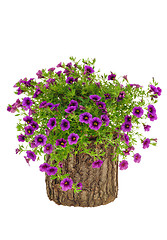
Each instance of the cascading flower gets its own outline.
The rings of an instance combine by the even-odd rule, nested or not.
[[[75,144],[76,144],[79,138],[79,135],[74,133],[71,133],[68,137],[68,141],[70,145]]]
[[[153,116],[156,112],[156,110],[154,106],[152,105],[148,105],[148,109],[147,107],[149,114],[150,112]]]
[[[64,148],[66,147],[67,141],[63,138],[59,139],[57,139],[56,142],[56,146],[60,146]]]
[[[92,115],[90,113],[86,112],[85,112],[79,115],[79,121],[83,123],[89,124],[90,120],[92,119]]]
[[[41,172],[46,172],[46,170],[51,166],[47,163],[44,163],[40,165],[39,168]]]
[[[137,154],[134,154],[134,161],[135,163],[139,163],[141,160],[141,155],[139,153],[135,153]]]
[[[152,121],[157,120],[157,117],[156,113],[152,114],[148,112],[148,114],[147,115],[151,122]]]
[[[108,76],[108,80],[115,80],[116,75],[111,72],[112,73]]]
[[[49,166],[51,167],[46,168],[46,170],[45,171],[48,176],[55,175],[56,174],[58,169],[56,168],[58,167]]]
[[[70,123],[67,119],[63,119],[60,125],[62,131],[68,130],[70,127]]]
[[[26,136],[22,134],[18,136],[18,141],[20,142],[24,142],[26,137]]]
[[[45,135],[39,134],[40,135],[36,135],[35,138],[35,142],[36,146],[40,146],[38,145],[44,146],[46,144],[47,138]]]
[[[69,104],[69,107],[72,106],[76,107],[77,110],[78,106],[78,102],[74,100],[71,100]]]
[[[33,103],[31,99],[29,97],[25,97],[22,102],[22,105],[28,108],[30,108],[31,107]]]
[[[29,116],[24,117],[23,119],[26,123],[31,124],[33,122],[33,118]]]
[[[85,69],[84,74],[90,75],[91,74],[94,72],[94,69],[91,67],[87,65],[85,65],[84,68]]]
[[[143,141],[143,149],[148,148],[150,144],[150,140],[151,139],[147,138]]]
[[[144,130],[146,131],[150,131],[151,126],[149,125],[145,125],[144,123]]]
[[[128,167],[128,161],[124,160],[122,160],[119,164],[120,171],[121,170],[126,170]]]
[[[89,126],[90,128],[97,131],[99,128],[100,130],[100,128],[102,124],[102,123],[101,119],[100,119],[96,117],[95,117],[91,119],[90,118]]]
[[[66,110],[65,108],[65,112],[70,113],[71,113],[76,110],[76,106],[70,106],[69,108],[68,106]]]
[[[100,168],[102,166],[103,162],[103,161],[99,159],[99,160],[93,162],[92,164],[92,168]]]
[[[53,148],[52,144],[49,143],[45,145],[44,149],[44,153],[49,154],[51,154],[53,150]]]
[[[82,183],[80,181],[76,186],[78,190],[81,190],[82,188]]]
[[[66,178],[65,178],[61,181],[60,186],[61,186],[63,191],[66,191],[72,189],[73,182],[72,179]]]
[[[56,128],[56,118],[50,118],[47,124],[47,126],[51,131],[55,126]]]
[[[94,101],[98,101],[102,98],[100,96],[96,95],[90,95],[89,98]]]
[[[33,135],[35,130],[32,126],[28,125],[30,126],[27,126],[23,129],[25,129],[25,135]]]
[[[132,124],[129,122],[124,122],[121,126],[121,130],[125,132],[128,131],[126,132],[130,132],[132,127]]]
[[[27,155],[27,157],[33,160],[34,162],[36,159],[36,154],[34,152],[30,151],[26,151]]]
[[[139,118],[144,114],[144,110],[140,107],[134,107],[133,110],[133,112],[132,112],[134,116],[138,117]]]
[[[108,126],[110,121],[109,117],[106,115],[101,115],[101,119],[103,123],[104,122],[107,124],[104,126]]]
[[[105,100],[110,99],[111,99],[111,95],[107,93],[108,94],[104,94],[105,98]]]
[[[100,102],[96,102],[96,106],[97,105],[99,109],[102,109],[106,107],[106,104],[104,102],[98,101]]]
[[[66,83],[70,84],[74,84],[72,83],[75,82],[74,78],[72,77],[67,77]]]
[[[37,122],[33,121],[29,124],[35,129],[33,130],[38,130],[39,128],[39,126]]]

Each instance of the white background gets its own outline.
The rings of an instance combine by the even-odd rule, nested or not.
[[[167,196],[166,191],[167,175],[166,132],[167,72],[167,41],[166,28],[167,18],[165,0],[151,1],[144,0],[136,1],[132,0],[124,1],[97,1],[90,0],[78,1],[71,0],[55,1],[31,0],[27,1],[19,0],[1,1],[0,8],[1,35],[0,40],[1,79],[0,98],[0,121],[1,133],[0,137],[1,163],[0,185],[1,183],[0,214],[1,225],[0,236],[2,240],[15,239],[19,240],[36,239],[126,239],[156,239],[167,240],[167,234],[165,229],[167,220]],[[128,75],[129,82],[140,84],[147,87],[153,76],[163,91],[156,105],[158,120],[151,123],[151,132],[146,132],[146,136],[158,138],[158,145],[144,150],[136,145],[136,152],[140,152],[142,159],[140,164],[134,163],[130,157],[129,162],[129,168],[125,171],[119,171],[119,192],[118,197],[114,202],[107,205],[94,208],[79,208],[59,206],[49,200],[46,194],[44,176],[39,170],[39,166],[43,161],[31,162],[30,168],[22,155],[15,154],[15,150],[18,146],[16,125],[17,117],[6,111],[7,105],[14,103],[17,97],[14,93],[13,85],[22,78],[36,77],[36,72],[40,69],[54,67],[61,61],[69,62],[69,56],[74,56],[78,58],[96,58],[96,70],[100,69],[108,75],[112,70],[117,76]]]

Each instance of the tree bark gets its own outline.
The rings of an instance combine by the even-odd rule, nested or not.
[[[79,153],[75,155],[74,152],[69,153],[67,159],[63,161],[62,175],[69,173],[68,178],[72,179],[74,183],[81,182],[83,186],[81,191],[75,194],[73,189],[65,191],[62,191],[60,184],[60,180],[51,180],[49,176],[45,172],[45,178],[47,194],[50,200],[54,201],[58,205],[72,206],[89,207],[94,207],[107,204],[113,201],[117,198],[118,190],[118,161],[111,161],[115,157],[115,152],[116,148],[109,144],[106,150],[105,148],[105,144],[99,144],[95,145],[92,139],[87,148],[93,149],[96,148],[98,152],[101,148],[105,154],[101,159],[104,162],[100,168],[92,168],[92,164],[96,159],[85,153]],[[48,154],[46,162],[50,164],[50,157]],[[112,152],[114,155],[111,155]]]

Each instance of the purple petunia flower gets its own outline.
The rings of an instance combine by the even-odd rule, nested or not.
[[[33,121],[29,124],[35,129],[33,130],[37,130],[39,127],[38,123],[34,121]]]
[[[26,136],[22,134],[18,136],[18,141],[20,142],[24,142],[26,137]]]
[[[60,76],[62,72],[63,71],[59,71],[55,73],[60,77]]]
[[[79,138],[78,134],[72,133],[68,136],[68,141],[70,145],[75,144],[76,144]]]
[[[95,70],[91,67],[87,65],[85,65],[84,68],[85,69],[84,74],[88,74],[89,75],[93,73],[94,71]]]
[[[155,86],[151,85],[150,86],[150,91],[152,91],[155,95],[157,92],[157,88]]]
[[[30,160],[31,159],[25,156],[24,157],[25,159],[29,166],[30,166],[29,162]]]
[[[89,126],[90,128],[97,131],[100,127],[101,127],[102,123],[101,119],[100,119],[96,117],[95,117],[91,119],[90,118]]]
[[[109,117],[106,115],[101,115],[101,119],[103,123],[104,122],[107,124],[104,126],[108,126],[110,121]]]
[[[47,105],[49,108],[53,108],[54,106],[54,104],[52,103],[47,103]]]
[[[124,138],[127,145],[129,145],[129,136],[128,135],[124,133]]]
[[[48,72],[51,71],[52,72],[56,69],[53,67],[51,68],[50,69],[49,67]]]
[[[49,136],[49,135],[51,131],[50,129],[45,128],[46,135]]]
[[[35,142],[36,146],[40,146],[38,145],[44,146],[46,144],[47,138],[45,135],[39,134],[40,135],[36,135],[35,138]]]
[[[100,82],[95,82],[95,84],[96,84],[99,89],[100,87]]]
[[[69,62],[69,63],[65,65],[70,68],[72,67],[72,62]]]
[[[72,189],[73,182],[72,179],[66,178],[65,178],[61,181],[60,186],[61,186],[63,191],[67,191],[69,188],[69,190]]]
[[[134,161],[135,163],[139,163],[141,160],[141,155],[139,153],[135,153],[137,154],[134,154]]]
[[[21,90],[20,86],[17,90],[17,94],[19,95],[25,91]]]
[[[70,70],[66,69],[62,72],[66,74],[66,76],[69,76],[70,74]]]
[[[144,130],[146,131],[150,131],[151,126],[149,125],[144,125]]]
[[[46,144],[44,148],[44,153],[49,154],[51,154],[53,150],[53,148],[52,144]]]
[[[57,139],[56,142],[56,146],[60,146],[64,148],[66,147],[67,141],[65,139],[61,138],[62,139]]]
[[[48,127],[51,131],[56,125],[56,118],[50,118],[47,124]]]
[[[86,109],[84,106],[80,105],[79,106],[80,110],[82,110]]]
[[[83,123],[89,124],[90,120],[91,118],[92,120],[92,115],[90,113],[86,112],[85,112],[79,115],[79,121]]]
[[[106,104],[104,102],[98,101],[100,102],[96,102],[96,106],[97,105],[99,109],[102,109],[106,107]]]
[[[46,172],[46,170],[51,166],[47,163],[44,163],[40,165],[39,168],[41,172]]]
[[[33,135],[35,130],[34,129],[32,126],[27,126],[23,129],[25,129],[25,134],[28,135]]]
[[[123,100],[124,96],[125,98],[126,93],[123,91],[122,90],[119,94],[119,96],[117,98],[118,103],[119,101]]]
[[[73,77],[68,77],[66,81],[66,83],[71,84],[73,84],[74,80],[75,81]]]
[[[150,143],[150,139],[148,138],[146,138],[143,142],[143,149],[148,148]]]
[[[110,99],[111,99],[111,95],[107,93],[108,94],[104,94],[105,98],[105,100]]]
[[[34,140],[31,142],[29,142],[31,146],[31,148],[33,148],[37,147]]]
[[[60,125],[62,131],[63,130],[64,131],[69,129],[70,127],[70,123],[67,119],[63,119]]]
[[[31,99],[29,97],[25,97],[22,102],[22,105],[28,108],[30,108],[31,107],[33,103]]]
[[[152,121],[157,120],[157,116],[154,112],[154,114],[152,114],[148,112],[148,114],[147,115],[151,122]]]
[[[46,168],[45,173],[46,171],[47,175],[52,176],[50,175],[55,175],[56,174],[58,169],[56,168],[58,167],[53,167],[49,166],[51,167]]]
[[[46,108],[47,106],[47,101],[44,101],[40,103],[39,108]]]
[[[12,108],[9,106],[7,107],[7,111],[9,111],[10,112]]]
[[[103,161],[99,159],[99,160],[93,162],[92,164],[92,168],[100,168],[102,166],[103,162]]]
[[[156,110],[154,106],[152,105],[148,105],[148,109],[147,107],[148,112],[152,114],[153,116],[156,112]]]
[[[125,118],[125,122],[130,122],[131,124],[132,117],[130,115],[126,115]]]
[[[122,160],[119,164],[120,170],[126,170],[128,167],[128,162],[126,160]]]
[[[82,190],[82,183],[80,182],[76,185],[77,189],[78,190]]]
[[[127,132],[131,131],[132,125],[130,122],[124,122],[121,126],[121,131],[122,129],[125,133],[127,130]]]
[[[126,81],[127,79],[127,75],[124,75],[123,77]]]
[[[59,102],[58,104],[54,104],[53,108],[52,106],[51,109],[53,111],[58,111],[58,109],[57,109],[60,104]]]
[[[34,162],[36,159],[36,154],[34,152],[30,151],[26,151],[27,155],[27,157],[33,160]]]
[[[112,73],[108,76],[108,80],[115,80],[116,75],[111,72]]]
[[[44,78],[42,75],[42,71],[41,70],[37,70],[39,71],[35,74],[38,76],[38,80],[40,78]]]
[[[139,118],[144,114],[144,110],[140,107],[134,107],[132,112],[134,116],[135,116]]]
[[[57,67],[62,67],[62,63],[61,62],[55,67],[59,68]]]
[[[122,152],[126,155],[130,155],[130,148],[126,149],[124,149],[126,150]]]
[[[43,92],[39,89],[37,89],[34,94],[33,97],[33,98],[37,98],[40,93],[41,93]]]
[[[160,96],[162,92],[162,89],[158,87],[157,88],[157,92],[158,96]]]
[[[101,108],[102,113],[107,114],[107,110],[105,106],[102,110]]]
[[[78,106],[78,102],[74,100],[71,100],[69,104],[69,108],[71,106],[75,106],[77,110]]]
[[[140,87],[144,87],[138,84],[130,84],[131,87],[139,88]]]
[[[71,113],[76,110],[76,107],[74,106],[70,106],[69,108],[68,106],[66,110],[65,108],[65,112],[70,113]]]
[[[94,101],[98,101],[102,98],[100,96],[96,95],[90,95],[89,98]]]
[[[31,110],[31,107],[29,110],[29,116],[36,113],[36,111],[35,110]],[[36,108],[36,110],[37,110],[37,109]]]
[[[58,165],[61,169],[63,167],[63,163],[61,162],[60,161]]]
[[[19,150],[21,149],[16,148],[15,152],[16,150],[16,154],[21,151]]]

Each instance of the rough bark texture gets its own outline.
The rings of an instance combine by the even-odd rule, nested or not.
[[[57,205],[75,206],[86,207],[94,207],[107,204],[113,201],[117,198],[118,190],[118,161],[112,161],[115,155],[109,155],[115,152],[115,147],[109,145],[106,150],[103,144],[99,144],[95,145],[93,139],[87,147],[92,149],[97,148],[98,152],[101,148],[106,154],[100,159],[104,161],[100,168],[92,168],[92,164],[95,159],[89,155],[85,153],[78,153],[77,155],[73,154],[68,154],[67,160],[63,159],[63,165],[62,174],[70,173],[68,177],[72,179],[74,183],[80,182],[83,184],[82,191],[78,193],[74,193],[74,189],[63,191],[60,186],[60,181],[56,180],[51,180],[50,177],[45,174],[45,178],[47,194],[50,200],[54,201]],[[49,160],[50,158],[48,154],[47,158],[47,162],[50,163]]]

